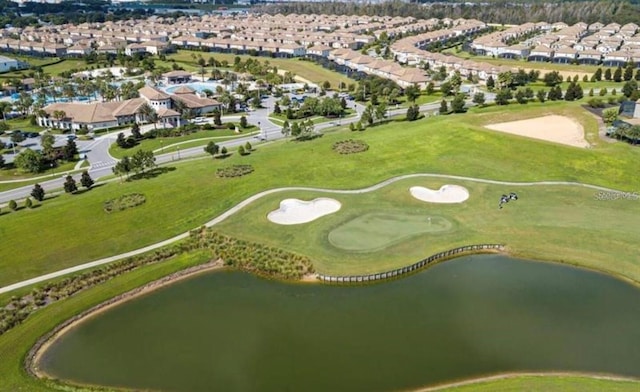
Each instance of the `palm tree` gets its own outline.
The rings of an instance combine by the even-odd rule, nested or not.
[[[58,119],[58,124],[62,129],[61,125],[61,121],[65,118],[66,118],[66,112],[62,110],[57,110],[53,112],[53,116],[57,121]]]
[[[12,104],[6,101],[0,101],[0,113],[2,116],[2,120],[4,121],[6,120],[5,113],[7,113],[11,110],[12,106]]]
[[[157,120],[157,114],[153,108],[147,103],[145,103],[139,107],[137,111],[137,113],[141,118],[142,116],[142,121],[151,121],[151,118],[152,114],[156,114],[156,122]]]

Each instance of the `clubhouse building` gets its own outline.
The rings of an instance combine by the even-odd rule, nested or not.
[[[177,111],[179,107],[190,110],[195,115],[201,115],[221,108],[221,104],[216,100],[199,96],[195,91],[185,86],[181,87],[176,94],[169,94],[150,86],[146,86],[138,90],[141,97],[122,101],[85,103],[54,103],[43,108],[43,115],[37,117],[38,124],[43,127],[73,130],[86,129],[95,130],[121,126],[136,123],[148,123],[149,119],[143,108],[148,105],[156,112],[159,125],[163,127],[177,127],[183,124],[181,113]]]

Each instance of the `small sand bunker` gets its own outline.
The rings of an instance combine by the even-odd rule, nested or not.
[[[469,198],[469,193],[467,189],[461,186],[455,185],[444,185],[438,190],[434,190],[419,186],[411,187],[409,190],[413,197],[419,200],[432,203],[461,203],[465,201]]]
[[[486,125],[486,128],[497,131],[528,137],[553,142],[577,147],[586,148],[590,146],[584,137],[584,130],[581,124],[574,120],[564,116],[552,115],[524,120]]]
[[[291,225],[307,223],[329,214],[337,212],[341,207],[341,203],[334,199],[326,198],[317,198],[311,201],[305,201],[297,199],[286,199],[281,201],[279,209],[270,212],[267,216],[270,222],[283,225]]]

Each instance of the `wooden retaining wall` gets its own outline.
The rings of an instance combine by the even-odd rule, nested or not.
[[[463,246],[438,253],[430,256],[424,259],[410,265],[389,271],[379,273],[363,275],[343,276],[332,276],[320,274],[317,275],[318,279],[324,282],[330,283],[349,284],[355,284],[364,283],[397,278],[398,277],[415,272],[438,260],[451,258],[466,253],[488,253],[496,251],[502,251],[505,245],[499,244],[479,244]]]

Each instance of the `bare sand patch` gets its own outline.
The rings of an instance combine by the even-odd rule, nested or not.
[[[580,123],[568,117],[557,115],[550,115],[531,119],[485,125],[485,127],[492,130],[533,138],[558,143],[577,147],[586,148],[591,145],[585,140],[584,133],[584,129]]]
[[[341,203],[335,199],[325,198],[317,198],[310,201],[305,201],[297,199],[288,199],[282,200],[278,209],[270,212],[267,216],[268,220],[274,223],[284,225],[291,225],[307,223],[329,214],[337,212],[341,207]]]
[[[469,198],[469,193],[467,189],[458,185],[443,185],[439,190],[435,190],[419,186],[410,187],[409,191],[413,197],[419,200],[432,203],[461,203],[465,201]]]

